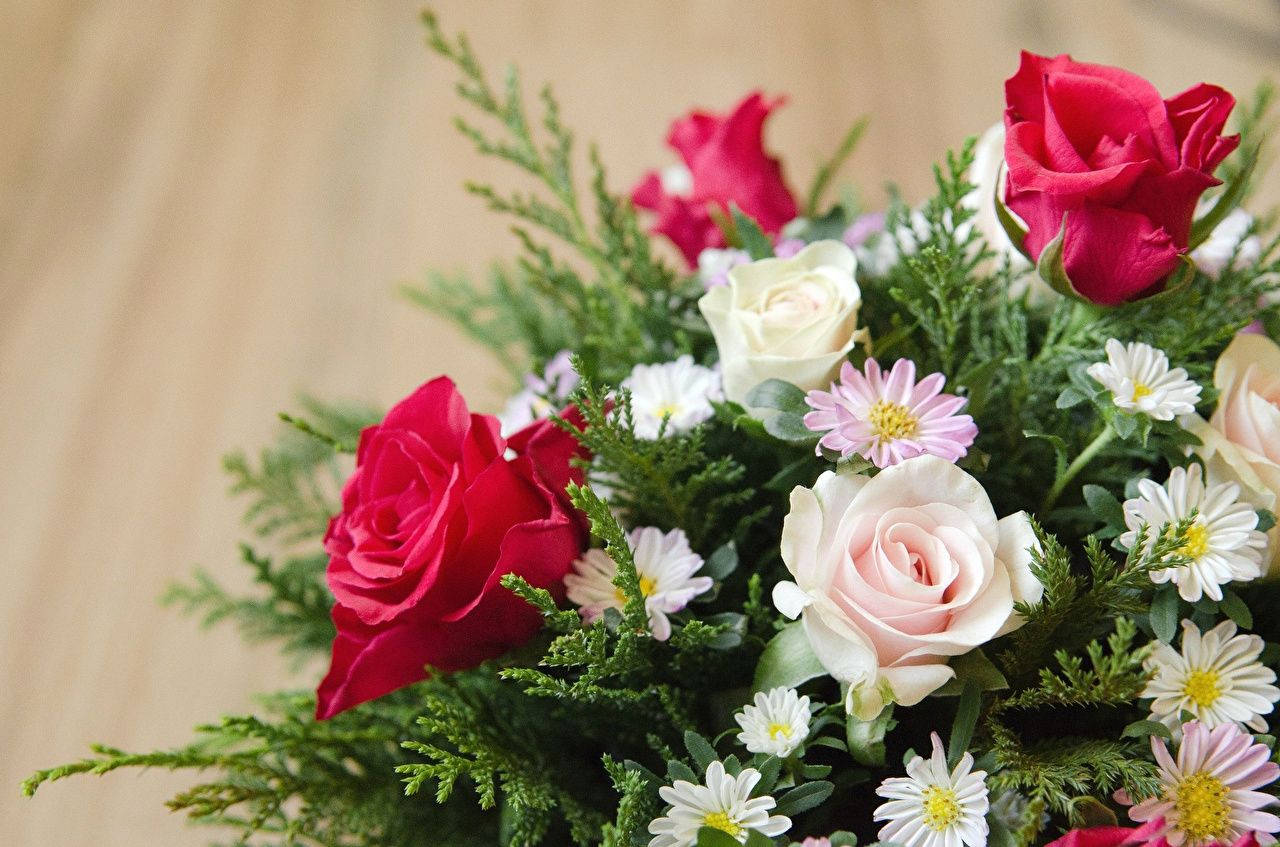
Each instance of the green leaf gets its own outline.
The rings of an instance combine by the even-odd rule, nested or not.
[[[795,687],[809,680],[826,674],[826,671],[813,652],[801,622],[797,621],[786,626],[775,635],[766,646],[757,665],[753,685],[754,691],[765,691],[777,687]]]
[[[841,830],[831,833],[829,840],[832,847],[856,847],[857,843],[857,836],[851,832]]]
[[[731,541],[715,550],[706,561],[698,575],[710,576],[713,580],[722,580],[738,568],[739,560],[735,544]]]
[[[686,748],[699,767],[704,772],[711,763],[718,760],[718,755],[709,742],[698,733],[691,731],[685,731],[684,740]]]
[[[1151,624],[1153,631],[1159,640],[1165,643],[1170,643],[1176,634],[1179,618],[1179,597],[1175,588],[1169,584],[1159,589],[1153,597],[1149,614]]]
[[[1017,847],[1018,841],[1009,830],[1003,820],[997,814],[988,814],[987,819],[989,831],[986,847]]]
[[[745,847],[774,847],[774,841],[766,836],[754,830],[748,830],[747,839],[745,843]]]
[[[747,394],[746,401],[748,407],[760,409],[775,409],[784,413],[803,414],[811,410],[805,401],[806,392],[793,384],[780,379],[773,378],[760,383],[752,388]]]
[[[952,726],[948,748],[948,763],[952,768],[958,763],[970,744],[980,713],[982,696],[980,687],[974,679],[966,682],[958,703],[956,716]]]
[[[721,830],[713,827],[705,826],[698,829],[696,847],[744,847],[736,838]]]
[[[816,808],[828,799],[833,792],[834,786],[830,781],[821,780],[803,784],[782,795],[777,799],[776,814],[791,816]]]
[[[744,214],[735,204],[731,204],[730,210],[734,226],[740,245],[748,254],[752,260],[757,260],[774,257],[774,250],[772,242],[755,221]]]
[[[1067,216],[1064,212],[1061,228],[1057,234],[1042,250],[1036,265],[1037,274],[1052,288],[1062,295],[1076,299],[1083,299],[1074,288],[1065,270],[1063,252]]]
[[[836,173],[855,148],[865,132],[869,122],[868,118],[864,116],[857,119],[844,136],[834,154],[818,168],[809,192],[806,205],[807,215],[813,217],[818,214],[818,205],[823,194],[829,186]]]
[[[1276,525],[1277,519],[1275,514],[1265,509],[1260,509],[1257,511],[1258,519],[1256,529],[1261,532],[1268,532]]]
[[[895,723],[892,718],[893,706],[889,705],[874,719],[865,722],[851,715],[847,721],[846,734],[850,756],[858,763],[871,767],[884,766],[886,754],[884,739],[887,732]]]
[[[804,424],[802,415],[790,413],[781,412],[766,415],[763,419],[765,431],[777,439],[791,443],[801,443],[817,441],[819,434],[811,430]]]
[[[997,179],[994,191],[994,206],[998,220],[1013,245],[1030,260],[1026,252],[1025,241],[1028,234],[1028,229],[1006,205],[1000,195],[1003,180]]]
[[[980,649],[974,649],[968,653],[952,658],[950,665],[956,675],[935,692],[933,696],[957,696],[963,693],[965,685],[971,681],[976,683],[981,691],[1006,690],[1009,686],[1005,677],[985,653]]]
[[[1252,614],[1245,602],[1234,591],[1226,591],[1220,604],[1221,611],[1229,617],[1241,629],[1250,631],[1253,627],[1253,619]]]
[[[1091,511],[1108,526],[1122,526],[1125,522],[1123,508],[1121,503],[1112,493],[1102,486],[1088,484],[1083,487],[1083,496]]]
[[[678,780],[682,780],[696,784],[700,781],[697,774],[686,764],[682,761],[678,760],[672,760],[667,763],[667,773],[669,781],[674,782]]]
[[[1194,249],[1205,241],[1217,226],[1241,202],[1260,157],[1260,146],[1256,146],[1244,153],[1244,163],[1230,183],[1222,191],[1212,208],[1193,223],[1189,241],[1189,249]]]
[[[1138,430],[1138,421],[1136,415],[1117,410],[1111,420],[1111,425],[1118,437],[1122,440],[1130,440]]]
[[[1146,720],[1140,720],[1128,724],[1121,733],[1121,737],[1143,738],[1154,736],[1171,739],[1171,733],[1168,727],[1158,721]]]
[[[1057,409],[1067,409],[1072,408],[1084,402],[1090,398],[1078,389],[1073,386],[1068,386],[1059,394],[1055,404]]]

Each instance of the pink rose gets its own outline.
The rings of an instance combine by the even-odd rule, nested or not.
[[[754,92],[741,101],[727,116],[695,111],[673,123],[666,142],[681,155],[684,165],[648,173],[632,191],[633,204],[658,213],[653,230],[668,237],[683,253],[691,268],[697,267],[699,253],[706,248],[724,247],[724,237],[709,210],[714,207],[727,216],[730,203],[736,205],[768,234],[775,234],[797,215],[797,205],[783,178],[780,163],[765,152],[762,137],[763,124],[772,110],[783,102],[782,97],[769,102],[761,92]]]
[[[1006,82],[1005,157],[1008,167],[1007,204],[1030,228],[1024,246],[1035,260],[1067,222],[1062,251],[1066,272],[1078,294],[1093,302],[1111,306],[1154,293],[1187,249],[1196,202],[1207,188],[1220,184],[1212,173],[1239,142],[1239,136],[1222,136],[1223,126],[1236,101],[1226,90],[1202,83],[1166,100],[1147,80],[1119,68],[1074,62],[1067,54],[1049,58],[1025,52],[1018,72]]]
[[[849,684],[848,710],[864,720],[876,716],[888,701],[912,706],[955,676],[947,662],[1022,624],[1014,612],[1015,601],[1037,602],[1044,589],[1031,572],[1031,550],[1038,544],[1028,516],[1021,512],[998,520],[986,492],[974,478],[946,459],[927,455],[906,460],[871,477],[828,471],[819,477],[813,488],[794,488],[781,539],[782,559],[796,580],[777,584],[772,595],[777,609],[790,618],[800,617],[813,653],[832,677]]]
[[[1218,405],[1207,423],[1194,415],[1187,420],[1187,428],[1204,442],[1195,451],[1203,461],[1208,483],[1235,482],[1241,486],[1242,496],[1256,508],[1277,512],[1280,507],[1280,346],[1265,335],[1246,333],[1237,335],[1220,356],[1214,371],[1214,386],[1218,393]],[[1269,531],[1272,576],[1280,567],[1280,528]]]

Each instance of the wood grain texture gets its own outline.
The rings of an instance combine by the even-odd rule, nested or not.
[[[210,839],[164,811],[161,801],[190,780],[156,772],[50,785],[31,801],[17,799],[16,783],[32,769],[81,755],[90,740],[144,749],[182,743],[194,723],[250,707],[254,690],[314,684],[316,668],[292,678],[270,650],[245,648],[229,628],[205,632],[153,601],[167,582],[198,562],[235,582],[236,507],[226,500],[217,457],[231,447],[264,443],[297,390],[389,403],[426,378],[450,372],[479,409],[494,409],[505,391],[499,371],[450,328],[395,299],[393,285],[431,266],[475,272],[514,249],[506,230],[459,187],[463,177],[520,184],[505,168],[480,160],[450,129],[452,76],[422,48],[415,3],[259,0],[119,2],[5,0],[0,8],[0,535],[0,842],[9,845],[195,845]],[[724,108],[753,85],[792,96],[768,131],[799,187],[856,115],[873,114],[872,128],[846,172],[874,201],[891,178],[916,198],[929,186],[928,165],[950,144],[995,122],[1019,46],[1130,66],[1170,93],[1205,78],[1244,94],[1277,66],[1275,6],[1259,3],[787,2],[600,4],[582,2],[470,3],[440,3],[446,27],[465,28],[492,66],[515,60],[531,83],[554,82],[569,124],[601,144],[618,187],[670,159],[661,142],[668,120],[693,104]]]

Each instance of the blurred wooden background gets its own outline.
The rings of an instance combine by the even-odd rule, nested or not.
[[[454,331],[396,299],[392,287],[428,266],[476,271],[513,248],[505,227],[459,187],[464,177],[514,184],[509,170],[479,160],[448,124],[456,109],[450,72],[423,50],[414,2],[3,0],[0,9],[0,633],[0,842],[9,845],[195,845],[210,839],[164,811],[162,801],[189,780],[159,772],[52,784],[32,801],[18,799],[17,782],[35,768],[78,757],[92,740],[141,750],[182,743],[194,723],[251,707],[251,692],[283,685],[312,686],[317,669],[291,679],[271,650],[245,648],[229,627],[206,632],[154,601],[166,583],[199,562],[236,582],[237,507],[227,500],[217,458],[231,447],[263,444],[298,390],[387,404],[433,374],[451,372],[479,409],[496,409],[506,389],[494,364],[477,355]],[[890,178],[918,198],[929,184],[929,164],[948,146],[996,121],[1019,47],[1129,66],[1171,93],[1204,78],[1246,95],[1280,58],[1280,6],[1261,0],[1039,3],[915,2],[474,3],[440,2],[446,27],[466,30],[493,70],[516,61],[531,86],[551,80],[579,137],[599,140],[620,189],[649,167],[673,161],[661,143],[668,121],[694,103],[722,109],[753,86],[792,95],[768,131],[798,189],[854,117],[869,112],[873,126],[846,172],[876,200]],[[1274,173],[1263,198],[1276,198]]]

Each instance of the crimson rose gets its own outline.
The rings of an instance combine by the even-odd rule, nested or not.
[[[331,613],[337,629],[330,671],[317,690],[317,717],[323,719],[425,677],[425,665],[449,671],[470,667],[528,641],[540,626],[540,614],[498,583],[503,574],[516,573],[535,586],[562,593],[562,579],[587,542],[584,526],[562,492],[569,481],[582,479],[569,460],[580,450],[574,438],[544,419],[504,440],[494,416],[471,414],[452,381],[443,376],[424,385],[389,411],[383,422],[362,432],[354,472],[343,491],[342,510],[331,522],[324,544],[330,556],[326,579],[337,601]]]
[[[706,248],[724,246],[723,234],[708,210],[711,205],[727,216],[729,204],[733,203],[771,235],[797,216],[797,205],[783,178],[779,161],[767,155],[763,147],[762,132],[765,119],[784,100],[767,101],[762,93],[754,91],[725,116],[696,111],[673,122],[666,142],[680,154],[686,167],[675,166],[663,173],[649,172],[633,190],[632,199],[636,206],[657,212],[654,231],[667,236],[681,250],[691,267],[696,267],[699,253]]]
[[[1006,83],[1005,156],[1008,167],[1007,204],[1030,228],[1024,246],[1034,260],[1059,233],[1066,215],[1063,258],[1066,273],[1077,293],[1093,302],[1111,306],[1155,292],[1187,249],[1196,203],[1206,189],[1220,183],[1212,173],[1239,142],[1239,136],[1222,136],[1223,126],[1236,101],[1225,89],[1201,83],[1165,101],[1147,80],[1122,69],[1076,62],[1066,55],[1048,58],[1023,51],[1020,69]]]
[[[1049,843],[1046,847],[1170,847],[1166,838],[1157,834],[1164,829],[1164,819],[1156,819],[1136,828],[1130,828],[1118,826],[1105,826],[1093,828],[1072,830],[1056,840]],[[1246,833],[1229,845],[1225,845],[1220,842],[1213,842],[1205,847],[1259,847],[1255,833]]]

